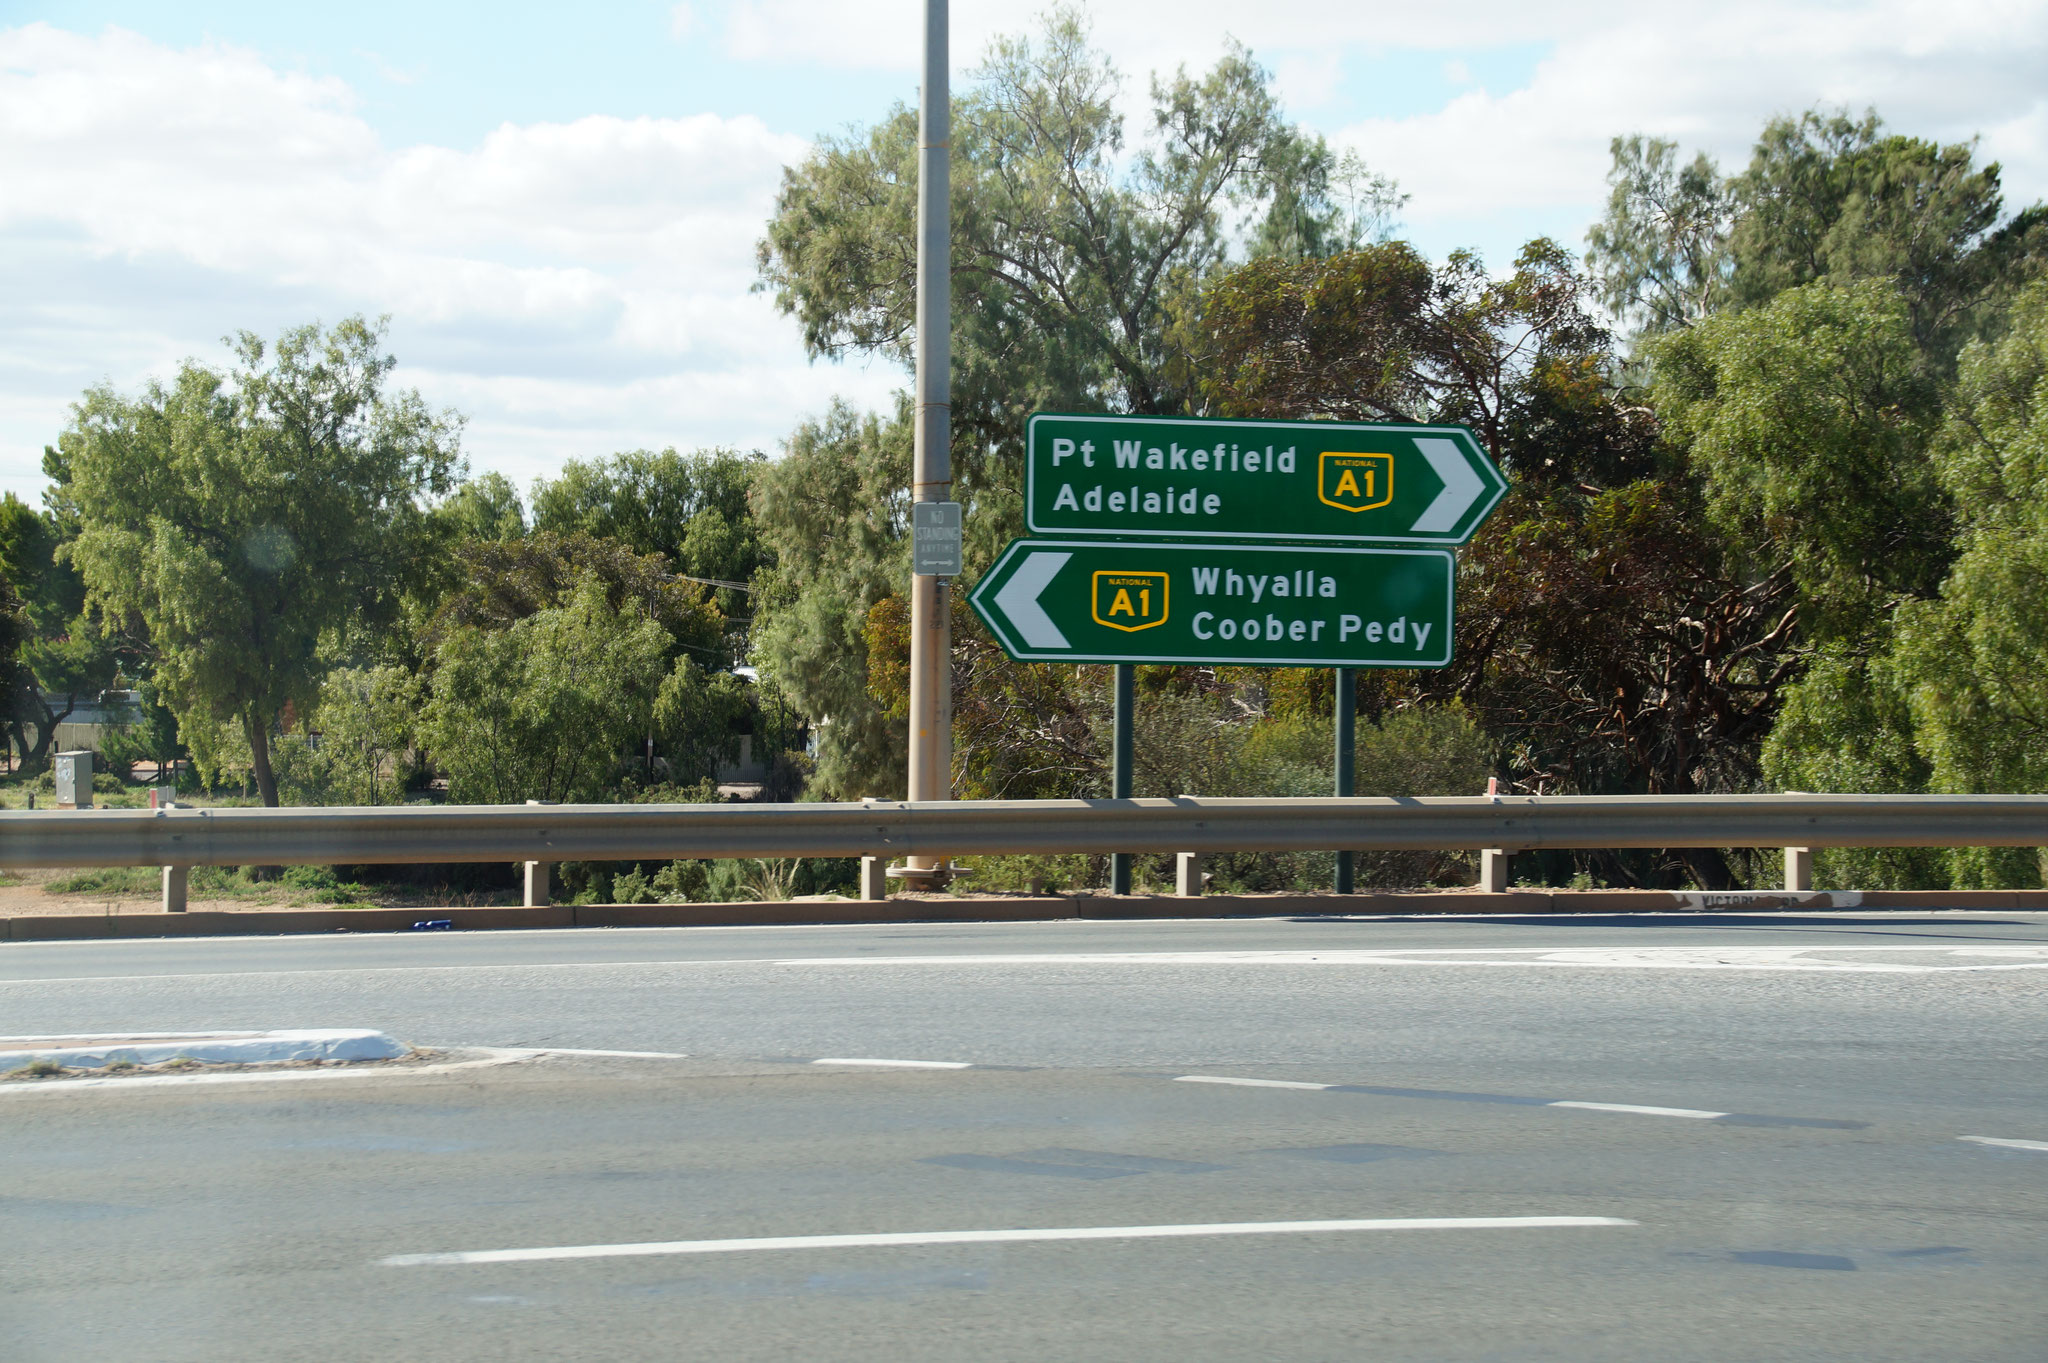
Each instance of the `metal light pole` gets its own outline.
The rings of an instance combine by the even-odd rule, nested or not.
[[[927,0],[919,127],[918,234],[916,314],[916,413],[912,499],[916,502],[950,501],[950,282],[948,0]],[[913,573],[911,584],[910,694],[908,798],[913,802],[951,799],[950,588],[943,577]],[[912,881],[942,879],[945,856],[926,854],[907,861]]]

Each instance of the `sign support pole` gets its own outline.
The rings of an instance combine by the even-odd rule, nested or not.
[[[1123,800],[1132,798],[1134,681],[1136,668],[1131,664],[1116,664],[1115,671],[1113,750],[1113,798]],[[1111,855],[1111,893],[1117,895],[1131,894],[1131,854],[1119,852]]]
[[[1335,796],[1346,797],[1355,794],[1355,743],[1356,669],[1340,667],[1334,669],[1335,689],[1334,722],[1335,738],[1334,764],[1335,770]],[[1354,852],[1340,849],[1336,854],[1334,889],[1337,894],[1351,894],[1354,890]]]
[[[950,273],[948,0],[927,0],[919,125],[918,236],[916,308],[916,401],[912,501],[943,502],[950,499]],[[912,574],[908,798],[913,802],[951,799],[951,700],[950,595],[947,581],[936,575]],[[943,883],[947,863],[943,852],[910,857],[906,867],[913,882]]]

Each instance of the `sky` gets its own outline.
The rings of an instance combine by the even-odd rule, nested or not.
[[[892,365],[807,361],[796,326],[755,290],[754,252],[782,173],[820,135],[870,124],[916,96],[922,5],[915,0],[609,0],[601,5],[354,0],[346,6],[187,0],[0,0],[0,489],[39,502],[41,456],[92,384],[132,393],[189,359],[225,367],[228,335],[387,314],[397,383],[467,417],[463,445],[473,471],[499,470],[523,488],[575,459],[635,448],[732,446],[776,452],[793,427],[837,398],[880,407],[907,378]],[[1467,246],[1502,267],[1525,239],[1548,234],[1578,249],[1605,201],[1609,139],[1630,132],[1666,137],[1739,166],[1765,119],[1817,106],[1877,110],[1896,131],[1978,146],[2003,166],[2010,209],[2048,196],[2048,0],[1735,0],[1714,4],[1438,0],[1428,5],[1288,0],[1097,0],[1086,8],[1096,41],[1125,75],[1123,103],[1138,130],[1150,73],[1209,67],[1234,38],[1272,72],[1290,118],[1359,154],[1409,195],[1400,232],[1434,258]],[[952,62],[957,91],[993,37],[1035,28],[1041,4],[954,0]]]

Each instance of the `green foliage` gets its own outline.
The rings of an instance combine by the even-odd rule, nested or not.
[[[169,763],[186,755],[174,712],[164,702],[161,691],[152,678],[143,678],[137,686],[142,717],[138,722],[108,730],[101,739],[98,752],[109,769],[130,772],[140,762],[148,762],[161,773]]]
[[[498,630],[466,625],[449,631],[436,650],[430,697],[421,716],[421,733],[439,765],[448,773],[450,799],[457,803],[503,804],[529,799],[568,802],[597,798],[612,780],[623,753],[650,732],[668,670],[669,639],[659,623],[643,614],[612,607],[602,582],[588,574],[562,606],[537,611]]]
[[[1889,603],[1901,595],[1931,594],[1949,558],[1950,507],[1927,455],[1940,412],[1937,390],[1919,363],[1906,304],[1888,282],[1875,280],[1852,284],[1819,283],[1787,290],[1769,303],[1741,312],[1721,314],[1657,343],[1655,399],[1668,436],[1681,445],[1703,482],[1706,514],[1728,542],[1768,569],[1787,562],[1805,600],[1802,625],[1809,638],[1861,639],[1882,625]]]
[[[1784,292],[1822,281],[1889,280],[1903,302],[1908,333],[1924,365],[1948,373],[1963,340],[1995,331],[2015,290],[2048,266],[2048,214],[2036,205],[2004,221],[1999,167],[1975,165],[1974,148],[1884,133],[1879,118],[1812,112],[1767,123],[1744,172],[1727,178],[1703,155],[1681,166],[1675,144],[1638,137],[1614,139],[1608,215],[1589,232],[1589,260],[1608,308],[1649,336],[1680,329],[1714,312],[1762,306]]]
[[[786,456],[760,471],[753,499],[764,540],[776,554],[776,566],[758,577],[752,647],[758,664],[817,727],[816,789],[830,799],[890,794],[905,788],[905,728],[870,692],[865,624],[871,610],[907,580],[911,431],[906,410],[887,422],[836,403],[822,420],[804,423],[791,438]]]
[[[4,569],[0,569],[0,685],[6,685],[4,695],[13,690],[12,681],[15,675],[20,647],[30,630],[27,613]]]
[[[1609,442],[1588,440],[1582,422],[1563,440],[1552,427],[1560,407],[1598,408],[1586,395],[1603,395],[1608,336],[1590,314],[1587,282],[1556,243],[1541,238],[1524,246],[1510,275],[1493,279],[1473,252],[1455,252],[1444,265],[1434,268],[1405,243],[1385,243],[1306,262],[1258,261],[1216,276],[1201,293],[1199,316],[1181,326],[1187,365],[1208,408],[1225,416],[1452,422],[1468,424],[1497,461],[1519,476],[1567,477],[1562,459],[1576,475],[1613,476],[1575,449]]]
[[[9,725],[28,771],[45,767],[56,726],[70,714],[78,697],[95,695],[113,685],[124,658],[132,658],[133,649],[108,636],[87,606],[85,586],[76,568],[60,550],[77,534],[76,516],[34,511],[11,493],[0,496],[0,578],[11,585],[20,605],[17,612],[0,611],[0,633],[12,634],[16,643],[12,665],[0,667],[0,719]],[[55,706],[45,699],[46,693],[68,698]],[[46,469],[55,454],[46,455]]]
[[[498,541],[522,538],[528,531],[525,510],[517,490],[508,478],[496,472],[488,472],[461,484],[452,495],[435,509],[435,517],[445,525],[457,541]]]
[[[1763,770],[1773,786],[1783,790],[1886,794],[1924,792],[1929,768],[1913,743],[1911,712],[1905,697],[1865,657],[1830,647],[1815,655],[1799,685],[1788,693],[1779,719],[1763,749]],[[1936,849],[1854,849],[1816,849],[1815,886],[1866,889],[1942,887],[1948,883],[1944,854]]]
[[[858,858],[742,859],[683,859],[650,868],[648,863],[621,864],[563,863],[563,883],[576,903],[590,903],[779,902],[806,895],[848,892],[857,886]]]
[[[304,894],[315,902],[334,904],[359,904],[369,901],[374,893],[370,888],[359,883],[341,880],[329,866],[302,866],[285,867],[277,877],[277,883]]]
[[[1683,328],[1709,314],[1725,294],[1730,266],[1727,244],[1732,209],[1730,191],[1713,162],[1703,153],[1681,165],[1675,142],[1637,136],[1614,138],[1611,144],[1610,197],[1606,217],[1588,231],[1587,265],[1597,282],[1602,304],[1641,334],[1656,335]]]
[[[742,722],[757,713],[757,698],[747,684],[731,673],[707,671],[688,657],[678,659],[663,678],[654,702],[652,734],[671,781],[696,782],[699,792],[708,787],[716,797],[713,781],[719,762],[738,758],[737,736]]]
[[[966,426],[1017,433],[1023,415],[1038,407],[1083,404],[1141,412],[1173,411],[1179,399],[1165,377],[1166,319],[1173,290],[1225,258],[1229,213],[1265,213],[1259,237],[1271,247],[1314,251],[1353,243],[1345,222],[1345,181],[1360,189],[1362,175],[1285,125],[1264,72],[1238,47],[1199,80],[1182,72],[1151,86],[1150,138],[1127,151],[1116,70],[1092,48],[1077,12],[1056,11],[1037,38],[999,38],[954,105],[952,148],[955,404]],[[916,113],[900,105],[872,130],[823,139],[811,159],[789,171],[760,253],[762,279],[784,310],[798,317],[812,352],[881,351],[907,360],[914,316]]]
[[[390,618],[428,528],[424,498],[448,491],[456,470],[456,420],[429,410],[416,394],[386,395],[385,382],[395,361],[381,352],[382,330],[354,317],[325,333],[312,326],[285,332],[272,348],[246,332],[234,344],[237,366],[230,375],[187,362],[169,388],[153,383],[132,400],[103,387],[87,391],[51,460],[57,504],[75,513],[82,529],[65,551],[83,575],[90,600],[115,621],[139,620],[146,628],[157,678],[198,757],[221,748],[223,733],[240,732],[265,803],[278,801],[267,749],[270,730],[288,701],[305,708],[315,697],[323,670],[322,642],[352,623]]]
[[[524,538],[492,541],[474,540],[458,545],[454,557],[460,582],[443,597],[419,633],[429,652],[447,635],[462,628],[503,629],[542,610],[566,605],[587,578],[601,583],[610,608],[643,613],[658,623],[666,635],[666,657],[686,652],[713,666],[723,666],[731,657],[725,634],[726,622],[702,586],[674,578],[660,554],[640,553],[627,544],[577,531],[564,534],[542,529]]]
[[[307,727],[320,733],[317,748],[306,734],[288,737],[276,744],[281,796],[291,804],[372,806],[404,803],[409,774],[406,762],[421,701],[420,680],[404,668],[384,664],[376,667],[336,669],[324,679],[318,704]]]
[[[1810,111],[1797,119],[1779,118],[1766,126],[1747,170],[1730,185],[1739,210],[1729,236],[1732,302],[1753,307],[1791,289],[1824,279],[1891,279],[1905,302],[1909,333],[1922,352],[1948,358],[1966,331],[1959,331],[2006,253],[1983,250],[2002,212],[1998,167],[1975,167],[1973,147],[1883,134],[1874,112],[1859,121]]]
[[[1907,602],[1899,612],[1897,641],[1884,673],[1906,698],[1917,751],[1925,758],[1931,788],[1960,793],[2048,790],[2048,281],[2023,294],[2007,336],[1994,346],[1978,343],[1964,354],[1956,402],[1936,448],[1936,469],[1956,508],[1958,553],[1937,599]],[[2035,886],[2042,882],[2043,864],[2033,850],[2007,850],[1957,855],[1950,864],[1958,884]]]
[[[676,860],[657,870],[648,885],[660,902],[710,901],[708,869],[710,862],[702,860]]]
[[[1231,684],[1199,689],[1177,684],[1177,668],[1141,669],[1135,724],[1133,794],[1139,797],[1323,797],[1334,793],[1334,725],[1328,716],[1261,713],[1252,694]],[[1360,795],[1469,794],[1481,792],[1492,769],[1492,743],[1459,705],[1392,710],[1378,723],[1360,723],[1355,733],[1355,786]],[[1333,857],[1326,853],[1220,854],[1205,863],[1218,890],[1251,891],[1327,889],[1334,872]],[[1076,856],[1032,857],[963,857],[977,875],[968,888],[1025,890],[1034,879],[1051,894],[1106,884],[1106,858]],[[1365,885],[1408,886],[1466,878],[1465,857],[1428,853],[1369,853],[1357,856],[1358,880]],[[1096,747],[1106,753],[1112,720],[1108,668],[1090,668],[1084,677],[1083,708]],[[1174,871],[1170,855],[1137,858],[1139,878],[1155,886],[1172,886]],[[1098,768],[1072,795],[1100,798],[1108,795],[1108,772]]]
[[[677,574],[717,582],[746,583],[768,559],[749,508],[748,497],[754,478],[766,461],[760,454],[713,448],[683,455],[671,448],[658,453],[638,449],[595,461],[568,460],[558,479],[537,481],[534,491],[534,529],[567,535],[578,533],[619,543],[642,555],[663,554]],[[715,598],[727,615],[743,614],[741,592],[722,589]]]
[[[1421,371],[1443,338],[1428,325],[1436,275],[1427,261],[1405,242],[1388,242],[1311,260],[1263,257],[1217,277],[1203,293],[1198,321],[1183,324],[1190,379],[1217,415],[1251,418],[1316,414],[1347,420],[1407,419],[1429,408],[1429,392]]]

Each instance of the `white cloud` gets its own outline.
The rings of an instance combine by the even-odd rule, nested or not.
[[[1665,136],[1716,155],[1729,169],[1740,166],[1765,119],[1819,105],[1877,109],[1894,130],[1951,141],[1984,134],[1984,152],[2004,160],[2009,203],[2025,203],[2048,193],[2048,89],[2048,4],[1931,5],[1909,0],[1867,5],[1745,3],[1716,6],[1711,19],[1677,20],[1659,8],[1633,8],[1558,41],[1525,88],[1508,92],[1466,91],[1435,111],[1408,117],[1373,119],[1343,130],[1341,137],[1413,193],[1408,221],[1426,228],[1478,221],[1505,208],[1536,212],[1570,206],[1597,208],[1612,135],[1636,132]]]
[[[218,362],[220,336],[360,312],[394,314],[393,349],[431,400],[468,411],[474,461],[529,476],[577,456],[638,444],[721,442],[767,446],[835,392],[878,403],[902,380],[892,369],[806,365],[791,324],[753,292],[753,252],[783,167],[806,147],[754,117],[588,118],[502,125],[470,147],[385,144],[345,82],[281,68],[232,45],[170,47],[113,28],[91,36],[34,24],[0,33],[0,487],[34,495],[40,454],[82,388],[103,378],[127,390],[189,355]],[[1424,7],[1179,0],[1094,0],[1094,36],[1128,76],[1124,100],[1135,111],[1151,71],[1208,67],[1233,36],[1274,69],[1289,106],[1313,121],[1340,107],[1383,107],[1375,82],[1409,68],[1428,74],[1408,96],[1436,104],[1325,128],[1412,194],[1403,218],[1429,250],[1477,243],[1497,265],[1523,237],[1547,230],[1573,242],[1601,205],[1609,137],[1635,130],[1674,138],[1739,165],[1765,118],[1821,104],[1876,107],[1896,130],[1951,140],[1980,135],[1983,156],[2003,161],[2011,205],[2048,197],[2048,0],[1792,0],[1653,6],[1609,0],[1462,0]],[[684,43],[779,67],[916,72],[921,6],[848,5],[842,0],[739,0],[673,6],[667,22]],[[952,66],[960,83],[994,36],[1034,29],[1040,0],[954,0]],[[1543,53],[1526,80],[1503,80],[1488,54],[1513,47]]]
[[[508,461],[537,471],[628,444],[769,443],[839,390],[876,402],[901,380],[891,372],[807,365],[793,331],[765,297],[751,293],[754,249],[784,166],[807,148],[750,117],[609,118],[497,128],[475,148],[385,147],[356,113],[346,85],[275,70],[249,51],[211,45],[178,51],[115,29],[89,37],[36,25],[0,34],[0,229],[10,241],[0,276],[0,488],[33,494],[41,445],[54,439],[79,391],[102,378],[129,389],[188,355],[218,363],[220,335],[360,312],[394,314],[393,348],[429,399],[470,413],[472,460],[482,468]]]
[[[1673,137],[1739,165],[1766,118],[1818,106],[1876,107],[1894,130],[1955,141],[1981,134],[1984,154],[2003,161],[2010,204],[2048,197],[2048,4],[2041,0],[1772,0],[1646,5],[1633,0],[1563,0],[1543,7],[1509,0],[1457,0],[1427,5],[1242,4],[1240,0],[1177,0],[1166,23],[1160,0],[1095,0],[1086,7],[1096,40],[1129,76],[1125,100],[1136,113],[1150,72],[1213,64],[1228,36],[1246,43],[1276,74],[1291,106],[1314,122],[1317,107],[1339,91],[1336,73],[1412,62],[1460,87],[1437,108],[1329,129],[1413,194],[1405,218],[1436,250],[1494,233],[1514,237],[1517,217],[1550,224],[1574,212],[1582,225],[1600,209],[1610,137],[1636,131]],[[914,71],[918,62],[918,6],[850,6],[839,0],[738,0],[725,11],[724,39],[733,55]],[[1044,7],[1035,0],[955,0],[952,51],[956,83],[975,64],[991,35],[1033,30]],[[1485,52],[1526,44],[1547,45],[1548,55],[1520,90],[1475,77]],[[1375,76],[1349,74],[1365,94]]]

